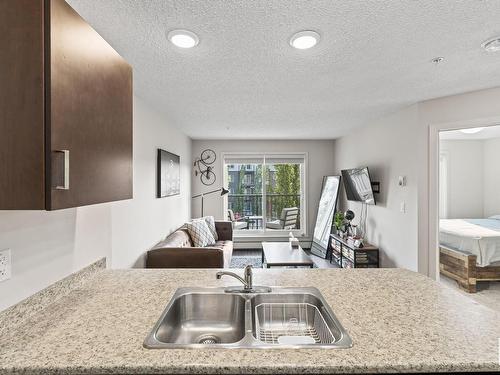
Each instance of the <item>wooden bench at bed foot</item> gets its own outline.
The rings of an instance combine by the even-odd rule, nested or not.
[[[487,281],[500,281],[500,266],[498,263],[493,265],[483,267],[477,266],[477,259],[476,255],[463,253],[452,249],[441,246],[440,249],[440,273],[455,280],[456,280],[459,286],[466,291],[470,293],[476,293],[476,282]]]
[[[477,273],[477,267],[476,265],[477,259],[476,255],[462,253],[451,249],[440,246],[440,272],[441,274],[453,279],[457,282],[460,288],[470,293],[476,293]]]

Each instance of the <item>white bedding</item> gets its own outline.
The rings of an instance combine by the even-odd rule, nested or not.
[[[440,220],[440,224],[439,241],[441,245],[464,252],[468,252],[477,256],[477,265],[484,267],[500,260],[500,216],[496,215],[488,219],[444,219]]]

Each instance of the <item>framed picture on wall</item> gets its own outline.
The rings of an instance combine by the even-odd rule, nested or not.
[[[164,150],[158,148],[157,157],[157,198],[159,198],[176,195],[180,195],[180,158],[179,156]]]

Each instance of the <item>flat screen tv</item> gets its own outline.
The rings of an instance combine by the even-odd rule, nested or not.
[[[356,201],[365,203],[370,205],[374,205],[376,204],[369,173],[367,166],[366,168],[361,168],[345,170],[342,170],[342,177],[348,201]]]

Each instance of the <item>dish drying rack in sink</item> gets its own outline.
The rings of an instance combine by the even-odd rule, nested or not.
[[[323,316],[316,306],[306,303],[263,303],[255,306],[255,319],[257,339],[268,344],[329,344],[334,343],[335,339]]]

